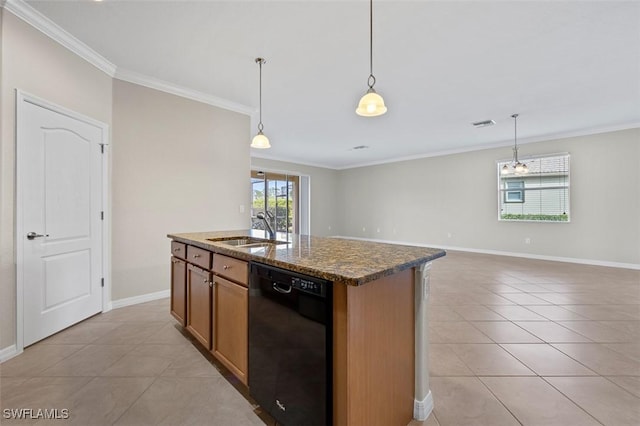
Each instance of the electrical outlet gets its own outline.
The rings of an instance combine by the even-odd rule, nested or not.
[[[241,204],[240,206],[239,204],[239,213],[244,213],[245,211],[245,206]]]
[[[531,239],[528,237],[526,237],[525,240],[525,244],[529,244],[531,243]]]
[[[366,232],[366,228],[364,227],[362,227],[362,232]]]
[[[450,238],[452,238],[452,234],[450,231],[448,234],[447,232],[447,237]]]
[[[380,228],[377,228],[376,231],[378,233],[380,233]]]

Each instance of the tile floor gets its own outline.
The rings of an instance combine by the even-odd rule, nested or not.
[[[431,386],[436,408],[427,422],[414,422],[410,425],[562,425],[640,425],[640,271],[475,254],[450,252],[446,258],[434,262],[432,271],[430,309],[430,354]]]
[[[410,426],[488,425],[640,425],[640,271],[618,269],[475,254],[450,252],[446,258],[433,262],[430,307],[430,353],[431,387],[435,401],[434,413],[424,422],[411,421]],[[68,408],[70,419],[49,421],[54,424],[105,425],[259,425],[273,422],[253,404],[239,383],[181,333],[169,313],[167,299],[114,310],[94,317],[26,349],[23,354],[0,365],[0,408]],[[48,422],[0,419],[0,424],[44,424]]]

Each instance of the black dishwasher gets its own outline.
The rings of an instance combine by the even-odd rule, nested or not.
[[[258,263],[252,263],[249,293],[249,390],[252,397],[281,424],[287,426],[323,426],[332,424],[332,282]]]

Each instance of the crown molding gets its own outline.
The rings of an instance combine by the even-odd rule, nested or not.
[[[72,52],[84,59],[108,75],[113,77],[116,70],[116,65],[112,63],[56,24],[48,18],[22,0],[5,0],[2,7],[24,21],[40,31]]]
[[[118,67],[42,14],[23,0],[0,0],[0,6],[13,14],[96,67],[111,77],[161,91],[207,104],[251,116],[256,113],[256,109],[235,102],[176,85],[151,77]]]
[[[222,98],[180,86],[135,72],[118,67],[115,73],[114,78],[131,83],[143,86],[185,98],[217,107],[251,116],[257,112],[254,108]]]
[[[339,171],[394,163],[428,158],[445,156],[505,147],[512,146],[513,140],[480,145],[463,148],[447,150],[435,151],[410,156],[398,157],[393,157],[377,161],[357,163],[341,166],[300,161],[296,159],[280,155],[272,155],[254,152],[251,153],[251,158],[255,158],[268,160],[272,160]],[[616,125],[551,134],[521,140],[517,140],[519,145],[584,136],[634,129],[640,129],[640,122],[630,122]]]
[[[329,167],[338,170],[345,170],[379,165],[427,158],[444,156],[479,151],[496,148],[500,148],[514,145],[512,140],[505,141],[456,149],[436,151],[420,154],[410,156],[389,158],[384,160],[351,164],[345,166]],[[518,140],[518,145],[550,141],[555,140],[613,132],[640,128],[640,122],[629,122],[616,125],[597,127],[586,129],[549,134]]]
[[[299,160],[295,159],[291,159],[287,157],[279,155],[273,155],[265,154],[261,152],[259,153],[258,149],[253,149],[252,147],[250,157],[252,158],[283,162],[292,164],[319,168],[333,170],[341,170],[342,168],[337,167],[325,164],[309,162]]]

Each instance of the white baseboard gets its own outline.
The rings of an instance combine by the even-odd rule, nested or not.
[[[355,237],[347,236],[334,236],[334,238],[339,238],[359,240],[392,244],[405,245],[410,245],[424,247],[432,247],[446,250],[467,252],[503,256],[524,258],[542,260],[600,266],[627,269],[640,270],[640,264],[618,262],[576,258],[541,255],[527,253],[511,252],[487,249],[480,249],[451,246],[446,246],[435,244],[428,244],[413,242],[397,241]]]
[[[421,421],[425,421],[431,413],[434,407],[434,402],[431,390],[429,390],[428,394],[422,401],[414,400],[414,419]]]
[[[2,349],[0,349],[0,362],[3,362],[8,360],[18,355],[21,352],[18,352],[17,347],[15,344],[12,345]]]
[[[110,303],[110,309],[115,309],[127,306],[134,305],[151,301],[164,298],[170,297],[171,293],[169,289],[162,291],[126,298],[115,300]]]
[[[454,247],[440,247],[446,250],[470,252],[484,254],[524,258],[570,263],[609,267],[627,269],[640,270],[640,264],[618,262],[597,260],[554,256],[540,255],[526,253],[510,252],[491,250],[477,249]]]

